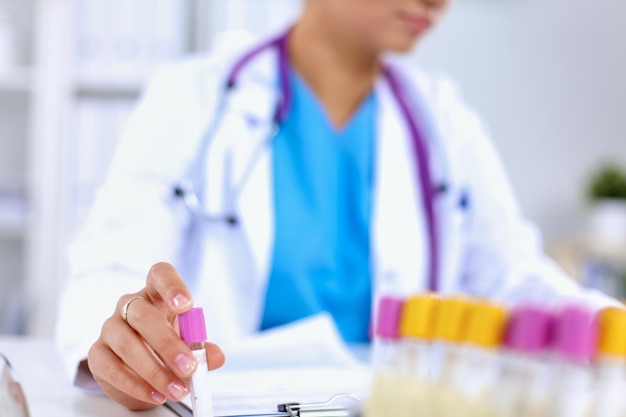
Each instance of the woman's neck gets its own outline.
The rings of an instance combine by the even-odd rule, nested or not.
[[[345,125],[371,90],[380,71],[379,55],[376,51],[367,49],[358,41],[327,22],[321,14],[313,9],[307,10],[291,33],[289,41],[289,54],[292,65],[311,88],[321,102],[334,127],[339,128]]]

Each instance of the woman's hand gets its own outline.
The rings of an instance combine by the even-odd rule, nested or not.
[[[165,263],[160,263],[153,266],[148,273],[146,287],[137,293],[125,295],[120,298],[115,312],[103,325],[99,339],[92,346],[88,355],[88,366],[94,378],[107,395],[130,409],[137,410],[146,409],[165,402],[167,398],[178,402],[186,397],[189,391],[184,381],[192,375],[197,365],[189,347],[179,338],[177,316],[191,309],[193,304],[189,290],[173,266]],[[208,369],[216,369],[223,365],[225,357],[217,345],[206,343]],[[126,309],[126,320],[122,317]]]

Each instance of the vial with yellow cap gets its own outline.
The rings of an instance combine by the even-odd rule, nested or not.
[[[598,316],[599,326],[596,361],[595,397],[593,401],[592,412],[593,417],[626,417],[626,309],[613,307],[601,311]]]
[[[402,367],[407,373],[419,379],[424,380],[428,379],[431,356],[431,343],[434,337],[435,320],[436,320],[439,303],[439,299],[434,293],[425,293],[410,297],[405,301],[400,322],[400,327]]]
[[[481,301],[474,304],[470,309],[466,326],[462,336],[463,345],[460,351],[459,358],[452,371],[453,390],[442,405],[441,416],[446,417],[485,417],[495,415],[492,399],[497,386],[500,370],[500,349],[507,320],[507,313],[504,307],[491,302]]]
[[[440,299],[437,310],[433,331],[433,339],[430,349],[429,377],[432,385],[432,395],[430,408],[432,416],[441,416],[446,403],[457,394],[453,387],[452,372],[457,366],[460,354],[462,336],[466,327],[468,314],[472,305],[472,301],[468,297],[446,296]]]
[[[420,410],[420,414],[426,416],[434,415],[432,407],[433,399],[433,388],[432,383],[429,379],[429,368],[431,357],[431,343],[433,338],[435,321],[439,298],[430,292],[409,297],[405,302],[400,321],[400,356],[401,362],[396,393],[397,410],[386,415],[401,415],[413,416],[416,410]]]
[[[468,314],[472,305],[472,301],[468,298],[460,297],[448,296],[440,299],[438,305],[433,328],[433,339],[431,347],[429,373],[430,378],[435,382],[441,384],[451,383],[451,370],[454,366],[457,360],[462,338],[467,322]]]

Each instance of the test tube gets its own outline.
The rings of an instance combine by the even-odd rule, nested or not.
[[[597,337],[597,322],[594,312],[584,306],[576,305],[566,305],[557,315],[555,322],[553,349],[556,361],[555,378],[551,395],[551,408],[549,412],[549,417],[588,417],[591,407],[592,391],[592,370],[590,365],[595,353]]]
[[[432,341],[434,334],[435,321],[439,304],[439,299],[433,292],[411,296],[404,304],[400,325],[400,355],[402,362],[400,389],[402,399],[405,404],[405,409],[412,410],[420,410],[420,414],[426,416],[434,415],[433,402],[434,387],[429,371],[432,353]]]
[[[401,298],[390,296],[384,296],[380,298],[375,327],[375,333],[373,351],[373,367],[376,372],[386,373],[398,370],[400,365],[399,356],[399,343],[400,337],[399,326],[404,302]]]
[[[390,296],[382,296],[379,301],[374,328],[374,339],[372,356],[373,376],[368,400],[364,412],[364,417],[384,417],[388,415],[399,415],[402,408],[398,400],[398,388],[399,384],[398,377],[401,366],[399,343],[400,335],[398,330],[404,302],[401,298]]]
[[[445,417],[483,417],[493,415],[494,411],[492,400],[500,372],[500,353],[499,349],[503,340],[507,317],[507,313],[504,307],[497,304],[485,301],[477,302],[470,308],[469,315],[463,338],[463,344],[460,350],[459,358],[452,372],[452,380],[454,389],[443,404],[441,415]]]
[[[193,417],[213,417],[214,414],[213,409],[212,394],[209,371],[208,371],[205,347],[206,335],[206,328],[204,316],[202,308],[192,308],[192,309],[178,316],[178,320],[181,339],[188,345],[192,352],[197,363],[196,369],[191,377],[188,381],[191,396]]]
[[[454,365],[458,357],[458,353],[466,324],[468,313],[472,303],[469,299],[461,297],[445,297],[440,300],[437,314],[435,318],[433,340],[431,348],[431,361],[429,369],[429,374],[433,381],[443,384],[447,384],[450,380],[450,370]]]
[[[626,417],[626,400],[624,396],[626,392],[626,310],[612,307],[601,311],[599,315],[599,330],[598,351],[596,359],[596,369],[595,394],[592,407],[592,417]]]
[[[405,302],[400,322],[401,350],[401,355],[404,363],[402,366],[409,374],[416,377],[421,380],[429,379],[429,371],[431,355],[431,346],[434,335],[435,323],[439,302],[439,298],[435,295],[430,293],[416,295],[411,297]]]
[[[495,407],[500,417],[535,417],[546,416],[550,390],[550,368],[548,359],[548,351],[551,341],[551,333],[554,322],[554,314],[548,309],[535,305],[524,305],[514,309],[508,321],[502,356],[502,372],[500,376],[499,388],[493,399]]]

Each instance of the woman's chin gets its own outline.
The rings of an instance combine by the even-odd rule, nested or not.
[[[409,52],[417,45],[419,41],[419,37],[413,37],[407,38],[401,39],[403,38],[392,40],[394,41],[388,43],[385,49],[392,52],[401,53],[405,53]]]

